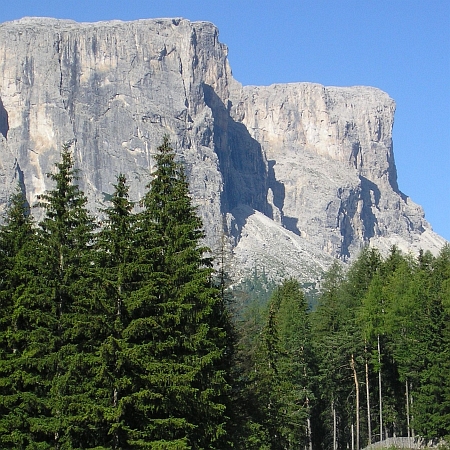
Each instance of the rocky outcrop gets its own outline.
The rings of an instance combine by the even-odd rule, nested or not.
[[[264,87],[247,86],[243,90],[243,97],[236,110],[236,119],[245,124],[254,139],[260,142],[268,162],[269,174],[268,192],[274,219],[286,228],[303,237],[328,253],[346,258],[358,251],[363,243],[369,242],[384,247],[396,243],[405,249],[416,243],[427,248],[441,245],[440,241],[425,244],[419,237],[431,226],[425,221],[422,209],[399,191],[392,147],[392,131],[395,103],[387,94],[377,89],[368,87],[337,88],[308,83],[297,83]]]
[[[404,249],[424,248],[436,251],[445,243],[425,221],[423,210],[398,190],[392,146],[392,129],[395,105],[388,95],[374,88],[363,87],[339,88],[303,83],[264,87],[242,86],[233,78],[228,63],[226,46],[220,43],[216,26],[206,22],[192,22],[182,19],[164,19],[123,22],[78,23],[56,19],[27,18],[0,25],[0,204],[6,204],[8,195],[19,181],[23,186],[30,204],[34,204],[38,195],[50,187],[46,174],[51,171],[64,142],[71,141],[77,166],[81,171],[80,187],[87,193],[93,211],[103,207],[118,173],[125,173],[131,185],[131,197],[136,200],[142,196],[154,163],[153,155],[164,134],[169,134],[180,160],[185,164],[194,200],[204,221],[209,245],[214,248],[225,230],[231,235],[235,257],[234,268],[244,272],[256,264],[265,265],[268,273],[313,278],[313,274],[299,273],[308,261],[317,261],[315,274],[330,263],[333,257],[350,258],[365,244],[370,243],[386,248],[395,243]]]

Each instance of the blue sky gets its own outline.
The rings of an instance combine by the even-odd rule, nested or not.
[[[281,0],[273,1],[203,0],[0,0],[0,23],[26,16],[45,16],[85,21],[94,21],[116,19],[127,20],[162,17],[182,17],[192,20],[211,21],[219,27],[220,40],[229,46],[229,60],[235,78],[243,84],[265,85],[282,82],[308,81],[337,86],[368,85],[377,87],[387,92],[397,103],[394,130],[394,150],[400,190],[424,207],[426,218],[437,232],[450,241],[450,0]]]

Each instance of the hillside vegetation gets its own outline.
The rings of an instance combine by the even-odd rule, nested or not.
[[[394,246],[385,258],[374,248],[365,248],[346,272],[337,261],[326,274],[312,307],[298,281],[292,278],[275,287],[262,276],[240,284],[262,293],[262,286],[273,291],[269,299],[229,289],[224,250],[217,260],[219,270],[214,272],[209,250],[203,246],[204,231],[190,196],[183,166],[178,163],[167,137],[156,154],[156,169],[138,208],[129,200],[127,178],[120,173],[101,224],[87,212],[85,194],[79,189],[70,147],[64,146],[54,172],[49,175],[55,187],[41,196],[37,207],[44,210],[43,220],[36,224],[20,188],[10,200],[5,223],[0,230],[0,448],[4,449],[333,449],[360,448],[392,436],[417,436],[426,440],[450,438],[450,246],[444,246],[437,257],[422,251],[417,258],[403,254]]]

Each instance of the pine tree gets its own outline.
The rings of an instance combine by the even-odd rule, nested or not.
[[[142,203],[143,210],[138,216],[136,232],[138,259],[139,288],[130,295],[128,306],[130,321],[123,334],[127,342],[128,360],[135,390],[122,399],[131,432],[129,444],[133,448],[221,448],[226,423],[225,400],[228,388],[223,362],[227,345],[227,335],[221,323],[223,313],[219,289],[213,285],[210,260],[206,255],[207,249],[200,244],[204,236],[201,222],[192,204],[183,167],[175,161],[175,155],[166,136],[156,155],[156,168]]]
[[[418,271],[417,275],[422,277],[420,301],[422,305],[422,314],[415,330],[418,350],[416,354],[422,363],[419,369],[419,377],[420,383],[415,393],[413,413],[414,417],[413,425],[419,434],[427,438],[441,438],[450,436],[450,405],[448,371],[450,364],[450,358],[448,354],[449,342],[449,333],[448,326],[450,319],[448,308],[449,299],[447,289],[450,277],[450,248],[447,244],[441,251],[437,258],[428,266]]]
[[[352,309],[353,298],[348,293],[348,282],[339,263],[335,262],[325,275],[323,290],[319,300],[318,306],[312,317],[315,351],[318,362],[318,371],[317,382],[320,387],[315,397],[321,401],[316,411],[315,434],[321,441],[321,446],[335,449],[344,448],[351,442],[351,427],[354,423],[355,411],[354,402],[348,400],[355,398],[353,376],[351,367],[352,355],[357,354],[355,347],[355,340],[359,337],[354,332],[354,319]],[[352,284],[353,288],[357,288],[356,284]]]
[[[326,388],[315,396],[322,397],[321,420],[326,429],[316,429],[316,435],[324,435],[327,440],[324,444],[336,449],[350,445],[358,448],[361,443],[368,440],[367,436],[369,427],[362,417],[368,417],[368,412],[363,410],[368,403],[362,401],[361,387],[366,377],[366,368],[367,352],[357,313],[361,306],[362,300],[370,285],[372,279],[381,265],[381,257],[375,249],[364,248],[358,257],[352,264],[344,277],[337,261],[326,274],[322,293],[317,309],[313,316],[313,332],[319,367],[319,384]]]
[[[438,279],[440,280],[438,293],[442,306],[442,346],[439,353],[439,363],[443,374],[450,374],[450,354],[445,350],[450,348],[450,245],[446,244],[442,249],[437,258],[435,266],[439,273]],[[441,378],[442,382],[442,392],[441,396],[442,400],[439,410],[439,421],[438,426],[440,430],[439,434],[448,442],[450,439],[450,376],[445,376]]]
[[[39,236],[38,263],[41,268],[40,282],[36,290],[36,297],[50,303],[57,324],[53,331],[55,344],[51,354],[52,364],[47,369],[51,384],[50,406],[52,410],[52,422],[42,426],[45,430],[53,430],[53,448],[92,447],[98,445],[98,440],[102,433],[97,432],[99,408],[96,398],[98,394],[92,373],[99,363],[98,346],[105,328],[103,305],[93,296],[92,288],[95,278],[93,269],[94,261],[92,252],[95,224],[86,207],[87,200],[77,183],[77,173],[69,145],[64,145],[61,154],[61,161],[55,164],[56,172],[47,175],[55,183],[54,188],[40,196],[39,206],[44,209],[45,215],[39,226]]]
[[[317,308],[312,315],[313,339],[318,365],[317,384],[315,388],[315,395],[318,400],[315,410],[314,433],[317,437],[317,443],[324,448],[331,448],[335,450],[347,444],[347,435],[344,428],[347,421],[345,406],[351,389],[349,382],[347,354],[344,350],[347,346],[346,336],[341,332],[346,319],[345,300],[343,294],[343,286],[345,279],[342,265],[336,260],[325,274],[322,288],[322,292],[318,300]]]
[[[270,434],[266,423],[267,403],[268,405],[266,384],[260,381],[262,371],[268,370],[265,360],[264,343],[261,338],[267,315],[267,305],[262,306],[260,300],[255,298],[252,302],[248,304],[243,312],[239,314],[236,327],[238,340],[236,346],[236,357],[234,361],[235,378],[233,411],[237,413],[237,426],[233,437],[236,441],[235,448],[251,450],[270,449]],[[241,299],[239,291],[237,299]],[[261,369],[261,360],[263,365]]]
[[[9,338],[12,331],[12,320],[14,305],[13,301],[15,291],[22,283],[20,275],[16,270],[19,269],[18,260],[23,249],[32,239],[34,234],[32,217],[30,215],[29,206],[19,186],[11,198],[8,207],[6,217],[6,224],[0,228],[0,256],[1,260],[0,271],[0,305],[2,314],[0,320],[0,351],[3,359],[15,350],[14,345]]]
[[[54,323],[50,305],[46,303],[41,304],[34,295],[33,288],[39,281],[38,267],[32,262],[36,252],[37,245],[33,223],[25,197],[19,188],[12,198],[7,212],[6,225],[2,227],[0,232],[1,280],[0,295],[1,311],[0,346],[0,448],[29,448],[34,445],[38,445],[42,448],[48,448],[46,441],[49,435],[46,431],[39,430],[39,425],[52,415],[47,403],[50,386],[44,370],[48,363],[47,357],[52,346],[52,327]]]
[[[136,261],[136,251],[134,243],[134,227],[135,217],[132,213],[133,204],[129,199],[128,188],[125,175],[121,174],[117,178],[117,183],[111,199],[111,206],[104,210],[105,216],[102,229],[97,238],[96,252],[98,276],[96,286],[105,308],[104,312],[106,316],[104,332],[105,337],[100,347],[101,360],[95,375],[96,384],[102,389],[103,397],[103,445],[115,449],[127,447],[129,428],[128,430],[122,399],[132,390],[132,384],[126,360],[126,343],[123,336],[124,330],[129,323],[129,315],[127,309],[130,293],[134,288]]]

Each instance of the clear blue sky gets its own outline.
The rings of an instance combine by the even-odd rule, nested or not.
[[[450,241],[450,0],[239,0],[0,0],[0,23],[26,16],[45,16],[85,21],[94,21],[114,19],[131,20],[142,18],[173,17],[211,21],[219,27],[221,41],[229,46],[229,59],[235,78],[243,84],[266,85],[281,82],[308,81],[337,86],[368,85],[377,87],[387,92],[397,103],[394,131],[394,150],[400,190],[424,207],[427,219],[438,233]]]

